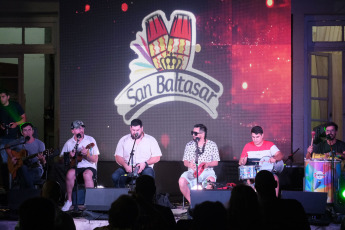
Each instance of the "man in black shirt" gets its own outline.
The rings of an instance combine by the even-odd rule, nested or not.
[[[336,139],[337,129],[338,131],[338,125],[333,122],[329,122],[325,124],[326,139],[315,146],[309,146],[307,151],[306,158],[307,159],[311,159],[312,157],[312,153],[315,153],[324,154],[324,158],[327,158],[331,156],[331,151],[336,156],[340,158],[345,158],[345,143],[342,141]]]
[[[0,89],[0,97],[1,101],[0,106],[0,149],[4,149],[5,145],[17,139],[18,137],[20,124],[26,122],[26,116],[24,111],[22,107],[16,102],[10,100],[10,96],[7,90]],[[8,187],[8,179],[7,158],[7,154],[5,150],[0,150],[0,187],[3,186],[7,189]]]

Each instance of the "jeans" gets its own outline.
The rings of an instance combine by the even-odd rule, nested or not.
[[[0,156],[1,154],[0,161],[0,187],[4,187],[7,191],[9,188],[9,174],[7,162],[8,156],[5,149],[1,150],[0,151]],[[4,148],[6,144],[7,144],[15,140],[16,139],[12,139],[0,138],[0,149]]]
[[[43,174],[43,170],[42,167],[39,167],[31,168],[26,165],[23,165],[22,167],[18,169],[17,176],[19,176],[20,188],[34,188],[34,184],[35,182],[39,182]]]
[[[1,139],[0,140],[0,149],[2,149],[3,149],[3,150],[0,150],[1,158],[2,158],[2,162],[7,164],[7,160],[8,156],[5,149],[2,148],[6,147],[5,146],[5,145],[17,139],[9,139],[3,138]]]
[[[132,178],[127,175],[127,173],[123,167],[119,168],[112,174],[112,178],[115,188],[125,188],[126,184],[128,184]],[[145,167],[145,169],[138,175],[148,175],[154,178],[155,178],[155,174],[153,169],[150,167]]]

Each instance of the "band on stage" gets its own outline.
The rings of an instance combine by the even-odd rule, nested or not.
[[[81,120],[75,120],[71,124],[72,137],[66,141],[59,155],[59,159],[63,160],[63,166],[53,166],[54,177],[61,185],[61,192],[66,194],[62,211],[71,210],[73,188],[81,183],[86,188],[93,188],[97,186],[97,168],[100,152],[95,139],[91,136],[85,134],[86,125]],[[324,139],[315,144],[315,132],[313,131],[310,145],[307,150],[304,161],[305,177],[304,191],[319,192],[328,192],[328,202],[334,202],[335,198],[334,194],[339,186],[338,181],[343,180],[342,167],[342,161],[345,157],[345,143],[336,139],[338,127],[333,121],[324,125]],[[142,121],[138,119],[133,119],[129,127],[129,133],[119,140],[114,154],[114,158],[118,166],[111,176],[115,188],[135,188],[135,182],[138,177],[145,175],[155,178],[154,165],[161,160],[162,153],[156,139],[145,132]],[[191,202],[191,190],[224,188],[224,184],[217,183],[217,176],[214,169],[221,160],[217,144],[207,137],[208,128],[203,124],[195,124],[192,128],[191,134],[192,138],[185,146],[182,162],[186,168],[178,180],[179,189],[188,202]],[[12,178],[12,183],[21,188],[33,188],[41,180],[49,158],[55,150],[45,150],[45,144],[35,136],[35,128],[33,124],[25,121],[19,121],[19,130],[22,136],[7,143],[2,147],[6,154],[1,156],[3,161],[7,156],[7,162],[2,161],[2,172],[6,163],[7,169]],[[251,141],[244,146],[238,162],[238,181],[248,185],[255,189],[255,177],[260,171],[265,170],[272,173],[276,182],[276,195],[278,198],[280,192],[279,175],[283,170],[286,163],[291,157],[283,161],[284,155],[273,142],[265,140],[262,126],[253,126],[250,131]],[[225,189],[232,189],[235,184],[232,184]],[[2,130],[6,130],[6,126],[2,124]]]

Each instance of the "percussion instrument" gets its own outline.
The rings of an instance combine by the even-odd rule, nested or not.
[[[330,203],[334,202],[334,193],[336,189],[337,191],[338,185],[338,179],[340,178],[341,170],[341,165],[339,160],[334,160],[334,180],[332,186],[332,161],[324,160],[311,160],[305,159],[304,168],[305,166],[305,184],[304,191],[317,192],[323,192],[328,193],[327,202]]]
[[[269,162],[269,159],[272,157],[266,156],[264,157],[262,157],[259,163],[259,165],[261,168],[261,170],[266,170],[275,173],[281,173],[284,168],[284,164],[282,160],[278,161],[274,163]]]
[[[256,165],[247,165],[243,166],[239,166],[238,171],[239,169],[239,179],[242,180],[250,179],[254,179],[256,175],[260,170],[260,166]]]

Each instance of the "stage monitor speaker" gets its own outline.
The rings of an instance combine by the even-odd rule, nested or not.
[[[126,188],[86,188],[85,199],[85,205],[87,210],[102,211],[107,211],[110,209],[111,205],[116,199],[122,195],[128,195],[128,189]]]
[[[327,193],[321,192],[313,192],[293,191],[289,191],[283,190],[281,193],[281,198],[284,199],[294,199],[300,202],[304,208],[306,214],[311,215],[320,215],[325,214],[327,202]]]
[[[39,189],[11,189],[8,194],[8,205],[9,209],[13,210],[17,210],[23,202],[31,198],[38,197],[41,195],[41,190]]]
[[[191,190],[191,206],[192,210],[196,205],[201,203],[205,201],[209,201],[214,202],[218,201],[224,204],[224,206],[226,206],[230,199],[231,194],[231,190]]]

